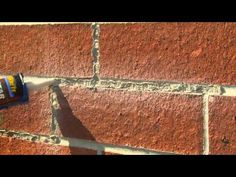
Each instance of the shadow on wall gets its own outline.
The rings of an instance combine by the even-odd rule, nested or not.
[[[63,93],[59,87],[54,87],[53,90],[56,93],[59,104],[61,109],[56,110],[55,114],[56,114],[58,126],[59,126],[56,131],[59,132],[57,131],[61,132],[61,135],[65,137],[76,138],[82,139],[91,140],[95,141],[95,139],[88,129],[86,128],[80,120],[78,116],[77,118],[73,113],[68,102]],[[84,153],[81,149],[70,147],[70,152],[72,155],[81,154],[94,154],[90,152],[87,152],[91,150],[84,150]],[[93,153],[96,154],[96,152]]]

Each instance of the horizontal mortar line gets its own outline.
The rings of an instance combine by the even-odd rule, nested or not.
[[[159,21],[161,22],[155,21],[157,22],[95,22],[99,24],[99,25],[103,25],[104,23],[104,25],[109,24],[115,25],[118,24],[116,25],[123,24],[152,24],[163,23],[167,23],[165,22]]]
[[[25,26],[29,25],[27,26],[36,25],[50,25],[65,24],[92,24],[92,22],[0,22],[0,26],[5,26],[18,25],[16,26],[23,25],[27,25]]]
[[[161,80],[157,81],[135,80],[120,79],[108,78],[101,78],[99,83],[96,88],[106,88],[117,89],[117,88],[126,90],[135,91],[148,91],[164,93],[182,94],[186,94],[201,95],[205,93],[208,93],[209,95],[234,96],[236,95],[236,86],[232,85],[233,86],[226,86],[214,84],[200,84],[171,81],[165,81]]]
[[[163,88],[163,86],[157,85],[153,85],[153,83],[143,82],[144,83],[139,83],[135,81],[123,81],[105,80],[101,80],[97,83],[95,87],[101,89],[113,89],[125,91],[148,91],[165,93],[182,94],[190,94],[199,95],[203,94],[201,92],[195,93],[192,91],[175,90],[177,89],[172,87],[177,85],[172,83],[171,84],[173,85],[168,85],[167,88]],[[76,78],[62,78],[56,77],[58,78],[53,78],[61,81],[59,86],[78,86],[86,88],[94,88],[94,84],[92,82],[92,78],[88,79]],[[54,77],[25,77],[25,82],[35,81],[37,80],[38,81],[46,79],[51,79]],[[164,83],[164,87],[166,87],[167,83]],[[153,88],[144,88],[147,86],[151,87]],[[180,87],[182,86],[180,84],[176,87]],[[127,83],[130,87],[126,87]]]
[[[33,142],[37,142],[54,145],[64,146],[69,147],[84,148],[98,151],[102,151],[120,154],[129,155],[127,154],[134,155],[178,155],[177,153],[169,152],[160,152],[155,150],[151,150],[142,148],[137,148],[125,146],[114,145],[103,143],[99,143],[95,141],[81,139],[73,138],[61,137],[53,135],[54,136],[40,135],[32,134],[25,132],[21,132],[11,131],[3,129],[1,129],[0,132],[0,136],[2,137],[15,138],[27,141]]]
[[[222,92],[222,96],[236,96],[236,86],[223,86],[221,87],[223,94]]]
[[[41,79],[51,79],[66,80],[88,80],[92,79],[92,75],[91,77],[69,77],[65,76],[67,77],[57,76],[51,76],[35,75],[27,75],[23,74],[24,76],[24,80]],[[16,73],[1,73],[0,71],[0,77],[3,77],[9,75],[14,74]]]
[[[5,26],[18,25],[16,26],[23,25],[29,25],[27,26],[36,25],[49,25],[66,24],[89,24],[96,23],[100,25],[107,24],[118,24],[116,25],[123,24],[147,24],[158,23],[156,22],[0,22],[0,26]]]
[[[80,139],[68,138],[62,138],[61,145],[65,144],[66,145],[70,144],[70,146],[75,147],[81,147],[90,149],[95,150],[108,152],[127,155],[129,154],[152,155],[174,155],[177,153],[167,152],[162,152],[153,150],[149,150],[144,148],[137,148],[126,146],[115,145],[103,143],[98,143],[98,142]]]
[[[138,24],[151,23],[157,23],[155,22],[95,22],[100,25],[105,24]]]
[[[236,96],[236,86],[232,85],[233,86],[228,86],[213,84],[215,85],[205,84],[196,84],[180,82],[164,81],[150,81],[132,80],[103,78],[99,80],[95,87],[97,88],[104,89],[113,89],[133,91],[146,91],[166,93],[181,94],[188,94],[201,95],[205,93],[207,93],[211,96]],[[61,85],[78,85],[84,87],[93,88],[94,84],[92,83],[93,79],[93,78],[86,78],[64,77],[55,77],[35,76],[29,77],[31,76],[25,76],[25,81],[29,80],[42,79],[51,79],[53,78],[61,81]]]
[[[86,77],[82,78],[76,77],[78,78],[74,77],[62,77],[46,76],[24,76],[24,80],[25,82],[36,81],[41,81],[49,79],[54,79],[60,81],[61,81],[61,83],[67,82],[69,83],[73,83],[75,84],[79,82],[90,82],[92,81],[92,77]],[[2,76],[1,74],[0,76]]]
[[[162,93],[179,94],[184,94],[197,95],[201,95],[204,93],[200,92],[187,91],[181,90],[177,90],[170,85],[169,87],[159,85],[155,85],[148,83],[141,83],[125,82],[117,83],[106,81],[102,80],[102,83],[97,85],[96,88],[101,89],[117,90],[128,91],[132,91],[141,92],[139,91]]]
[[[109,77],[101,77],[101,80],[116,81],[130,82],[139,83],[160,83],[177,84],[182,84],[195,85],[207,87],[208,85],[208,87],[213,86],[219,86],[228,87],[232,87],[236,88],[236,85],[229,85],[215,84],[211,83],[213,84],[207,83],[190,83],[182,81],[183,82],[178,81],[168,80],[142,80],[134,79],[136,80],[130,79],[124,79]]]

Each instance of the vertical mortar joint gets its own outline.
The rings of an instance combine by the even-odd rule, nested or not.
[[[209,153],[209,108],[208,103],[209,105],[209,95],[208,93],[204,93],[203,96],[203,155],[208,155]]]
[[[50,86],[49,99],[50,99],[51,107],[52,115],[51,120],[52,118],[51,123],[51,134],[53,135],[55,134],[58,127],[57,118],[57,109],[59,109],[59,105],[56,94],[56,87],[59,87],[57,86]]]
[[[99,77],[100,71],[99,73],[100,69],[99,58],[100,60],[99,44],[100,28],[98,23],[92,23],[92,31],[93,29],[92,38],[93,42],[92,46],[92,50],[93,66],[93,76],[92,83],[93,87],[97,87],[95,86],[99,83],[100,79],[100,75]]]

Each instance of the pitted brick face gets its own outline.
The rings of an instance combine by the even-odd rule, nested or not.
[[[18,72],[22,72],[27,75],[54,76],[81,77],[87,77],[92,76],[92,59],[91,55],[92,37],[91,35],[92,31],[90,25],[38,25],[34,26],[0,26],[0,56],[1,60],[0,67],[1,72],[10,74]]]
[[[210,153],[213,154],[235,154],[236,152],[236,139],[235,141],[236,133],[236,98],[234,97],[213,97],[210,102],[209,105],[209,117],[210,125],[209,123],[210,131]]]
[[[15,25],[0,25],[0,75],[15,74],[21,71],[27,79],[48,78],[53,78],[58,80],[60,84],[48,87],[38,91],[30,92],[28,104],[16,106],[0,111],[0,154],[101,154],[105,155],[126,154],[158,154],[162,153],[167,154],[236,154],[236,148],[235,142],[236,102],[236,23],[203,23],[195,22],[187,23],[179,22],[167,23],[159,22],[157,23],[102,23]]]
[[[66,114],[60,113],[60,122],[59,126],[61,131],[61,135],[78,137],[102,142],[120,145],[126,145],[164,151],[173,151],[177,153],[190,153],[197,154],[201,153],[202,139],[202,111],[201,97],[197,96],[189,96],[162,94],[119,91],[106,91],[98,90],[94,92],[87,89],[74,89],[67,87],[62,89],[65,96],[61,101],[62,108],[60,111]],[[81,126],[81,131],[85,126],[90,135],[86,134],[82,137],[82,134],[74,129],[76,125],[72,125],[77,121]]]
[[[5,129],[19,131],[26,131],[32,133],[45,134],[50,135],[51,131],[51,107],[49,99],[49,92],[47,88],[44,89],[39,91],[31,92],[29,96],[29,103],[27,104],[19,105],[2,110],[0,112],[2,119],[0,126],[1,129]]]
[[[142,80],[168,80],[181,82],[200,83],[207,83],[235,85],[236,71],[236,37],[236,23],[145,23],[143,24],[113,24],[101,25],[100,46],[101,55],[100,59],[101,71],[101,77]]]

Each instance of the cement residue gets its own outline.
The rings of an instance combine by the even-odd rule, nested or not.
[[[91,27],[92,27],[93,32],[92,37],[93,41],[92,45],[92,49],[93,65],[93,79],[92,83],[94,86],[94,88],[97,83],[98,83],[99,79],[100,69],[99,60],[100,56],[99,47],[99,41],[100,29],[99,24],[95,23],[93,23]]]
[[[178,83],[176,83],[165,81],[160,81],[156,82],[152,81],[142,81],[114,79],[105,78],[101,80],[96,73],[95,73],[93,78],[54,78],[59,82],[59,86],[67,86],[74,87],[89,88],[112,89],[116,90],[139,91],[147,91],[154,92],[169,93],[190,94],[201,95],[207,93],[210,95],[233,96],[236,96],[236,86],[211,85],[203,84]],[[43,81],[49,78],[36,77],[25,77],[25,81],[35,80],[33,81],[39,80]]]

